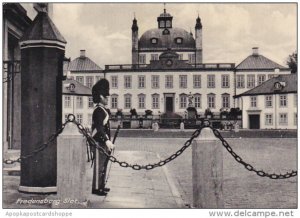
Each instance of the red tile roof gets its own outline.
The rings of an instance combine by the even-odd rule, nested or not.
[[[239,64],[236,68],[238,70],[258,70],[269,69],[273,70],[277,68],[281,69],[285,69],[288,70],[288,68],[278,64],[271,60],[267,58],[262,55],[250,55]]]
[[[89,58],[87,57],[79,57],[71,61],[71,62],[69,66],[68,71],[84,72],[87,71],[102,71],[104,70],[100,67]]]
[[[274,77],[268,80],[256,87],[252,89],[238,95],[234,96],[234,98],[240,97],[241,96],[260,95],[264,95],[278,93],[278,94],[293,93],[297,93],[297,75],[295,74],[290,74],[286,75],[279,75],[278,77]],[[274,84],[277,82],[284,82],[285,84],[285,86],[280,90],[275,90]]]

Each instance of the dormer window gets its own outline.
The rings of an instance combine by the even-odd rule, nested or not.
[[[158,40],[157,38],[151,38],[151,43],[153,44],[157,44]]]
[[[171,32],[167,29],[164,29],[163,31],[163,35],[169,35],[170,33]]]
[[[177,37],[179,38],[175,38],[176,45],[177,44],[182,44],[183,42],[183,38]]]
[[[160,28],[165,28],[165,21],[163,20],[162,19],[159,23]]]

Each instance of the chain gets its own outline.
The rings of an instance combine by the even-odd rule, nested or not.
[[[227,150],[235,159],[238,163],[242,164],[248,171],[252,171],[256,173],[258,176],[263,177],[267,177],[271,179],[286,179],[288,178],[297,176],[297,171],[292,170],[292,172],[288,172],[284,174],[277,174],[273,173],[271,174],[267,173],[262,170],[258,170],[254,168],[251,164],[247,163],[238,155],[234,152],[232,148],[228,143],[222,136],[218,130],[211,127],[210,127],[212,130],[214,134],[222,143],[222,144]]]
[[[147,170],[151,170],[157,167],[160,167],[166,164],[175,159],[183,153],[191,144],[194,138],[198,137],[200,133],[202,128],[196,130],[192,135],[184,144],[181,148],[164,160],[162,160],[158,162],[157,163],[144,165],[134,164],[127,163],[126,161],[120,161],[115,157],[111,154],[107,153],[104,148],[101,147],[88,133],[86,129],[80,123],[75,120],[75,116],[73,114],[69,114],[67,118],[69,122],[72,122],[76,124],[79,130],[86,138],[89,144],[94,147],[98,149],[109,158],[109,160],[113,163],[117,163],[122,167],[127,168],[131,168],[134,170],[140,170],[144,169]]]
[[[37,148],[30,153],[25,155],[20,156],[18,159],[14,160],[9,159],[5,160],[4,161],[5,164],[12,164],[17,163],[15,162],[21,163],[21,159],[22,160],[32,157],[46,149],[50,143],[54,141],[57,137],[63,130],[65,127],[65,126],[69,121],[67,120],[66,122],[62,124],[61,128],[55,133],[50,136],[47,141],[43,143]]]

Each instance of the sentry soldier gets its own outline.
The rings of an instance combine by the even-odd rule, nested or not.
[[[93,101],[96,105],[93,113],[92,120],[92,136],[105,151],[110,154],[113,148],[114,148],[114,144],[110,140],[109,112],[105,107],[107,105],[108,101],[107,97],[109,96],[109,82],[105,79],[100,79],[92,88],[92,93]],[[94,165],[93,172],[92,193],[103,196],[107,195],[110,189],[105,187],[105,180],[107,167],[109,158],[98,149],[94,149],[93,152]]]

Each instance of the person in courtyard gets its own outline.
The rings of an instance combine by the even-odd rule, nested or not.
[[[98,142],[99,146],[103,148],[109,155],[114,147],[114,145],[110,140],[109,111],[105,108],[108,103],[109,89],[109,82],[105,79],[100,79],[92,88],[92,93],[93,101],[96,105],[93,113],[92,120],[92,135],[94,139]],[[110,189],[105,186],[105,182],[107,167],[109,159],[101,150],[97,149],[93,149],[93,157],[94,161],[93,174],[92,189],[92,193],[103,196],[107,195]]]

